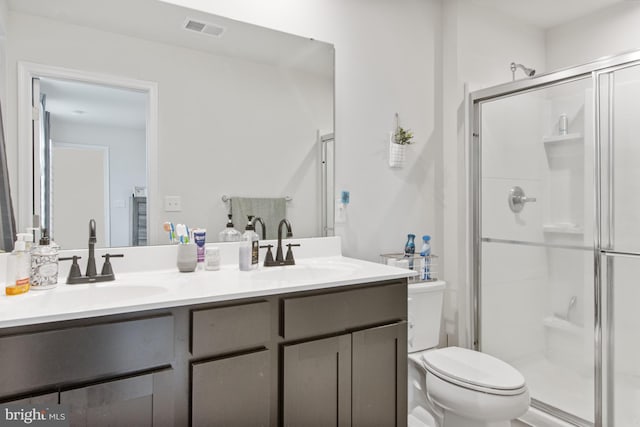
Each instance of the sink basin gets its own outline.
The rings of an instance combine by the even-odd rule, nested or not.
[[[122,301],[130,301],[135,299],[144,298],[166,292],[166,288],[158,286],[125,285],[109,284],[103,284],[105,285],[84,287],[81,289],[71,289],[60,294],[60,298],[64,298],[71,303],[86,304],[90,304],[94,302],[100,302],[101,304]]]
[[[346,277],[353,273],[356,269],[355,267],[347,264],[339,263],[328,263],[326,264],[309,264],[275,267],[262,267],[258,270],[252,273],[252,279],[261,280],[293,282],[297,282],[335,280]]]
[[[67,307],[85,307],[89,308],[97,304],[105,304],[116,303],[120,301],[127,302],[133,300],[161,294],[167,292],[166,288],[158,286],[122,285],[110,283],[111,284],[91,285],[74,285],[60,286],[54,290],[31,291],[24,295],[12,297],[6,301],[13,307],[17,307],[21,303],[42,307],[47,307],[59,305]]]

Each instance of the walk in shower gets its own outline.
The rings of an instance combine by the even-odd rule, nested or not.
[[[470,190],[472,206],[472,334],[474,347],[511,363],[523,373],[530,388],[533,406],[577,426],[640,426],[640,50],[571,68],[470,93]]]

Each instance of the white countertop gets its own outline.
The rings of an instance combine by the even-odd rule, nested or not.
[[[114,264],[117,280],[94,284],[66,285],[63,277],[56,288],[50,290],[30,291],[19,296],[0,296],[0,328],[85,318],[140,311],[264,296],[292,292],[334,288],[342,286],[410,277],[417,274],[408,270],[336,255],[335,242],[328,239],[330,250],[303,250],[293,266],[260,268],[249,272],[240,272],[235,264],[224,264],[219,271],[198,270],[191,273],[179,273],[176,268],[125,272],[118,275],[118,267]],[[310,242],[317,239],[304,239],[304,245],[313,246]],[[124,270],[133,270],[129,266]]]

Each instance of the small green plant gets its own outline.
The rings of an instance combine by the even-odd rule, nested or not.
[[[396,144],[403,145],[407,145],[413,143],[413,134],[410,130],[406,130],[402,127],[398,126],[395,132],[394,137],[394,141]]]

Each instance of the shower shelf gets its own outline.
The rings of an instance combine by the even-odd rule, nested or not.
[[[583,139],[583,135],[579,133],[570,133],[572,134],[561,135],[547,136],[542,139],[545,144],[560,144],[572,142],[578,142]]]
[[[548,224],[543,224],[543,231],[546,233],[572,234],[583,234],[584,232],[583,228],[577,226],[573,224],[559,223],[552,223]]]

